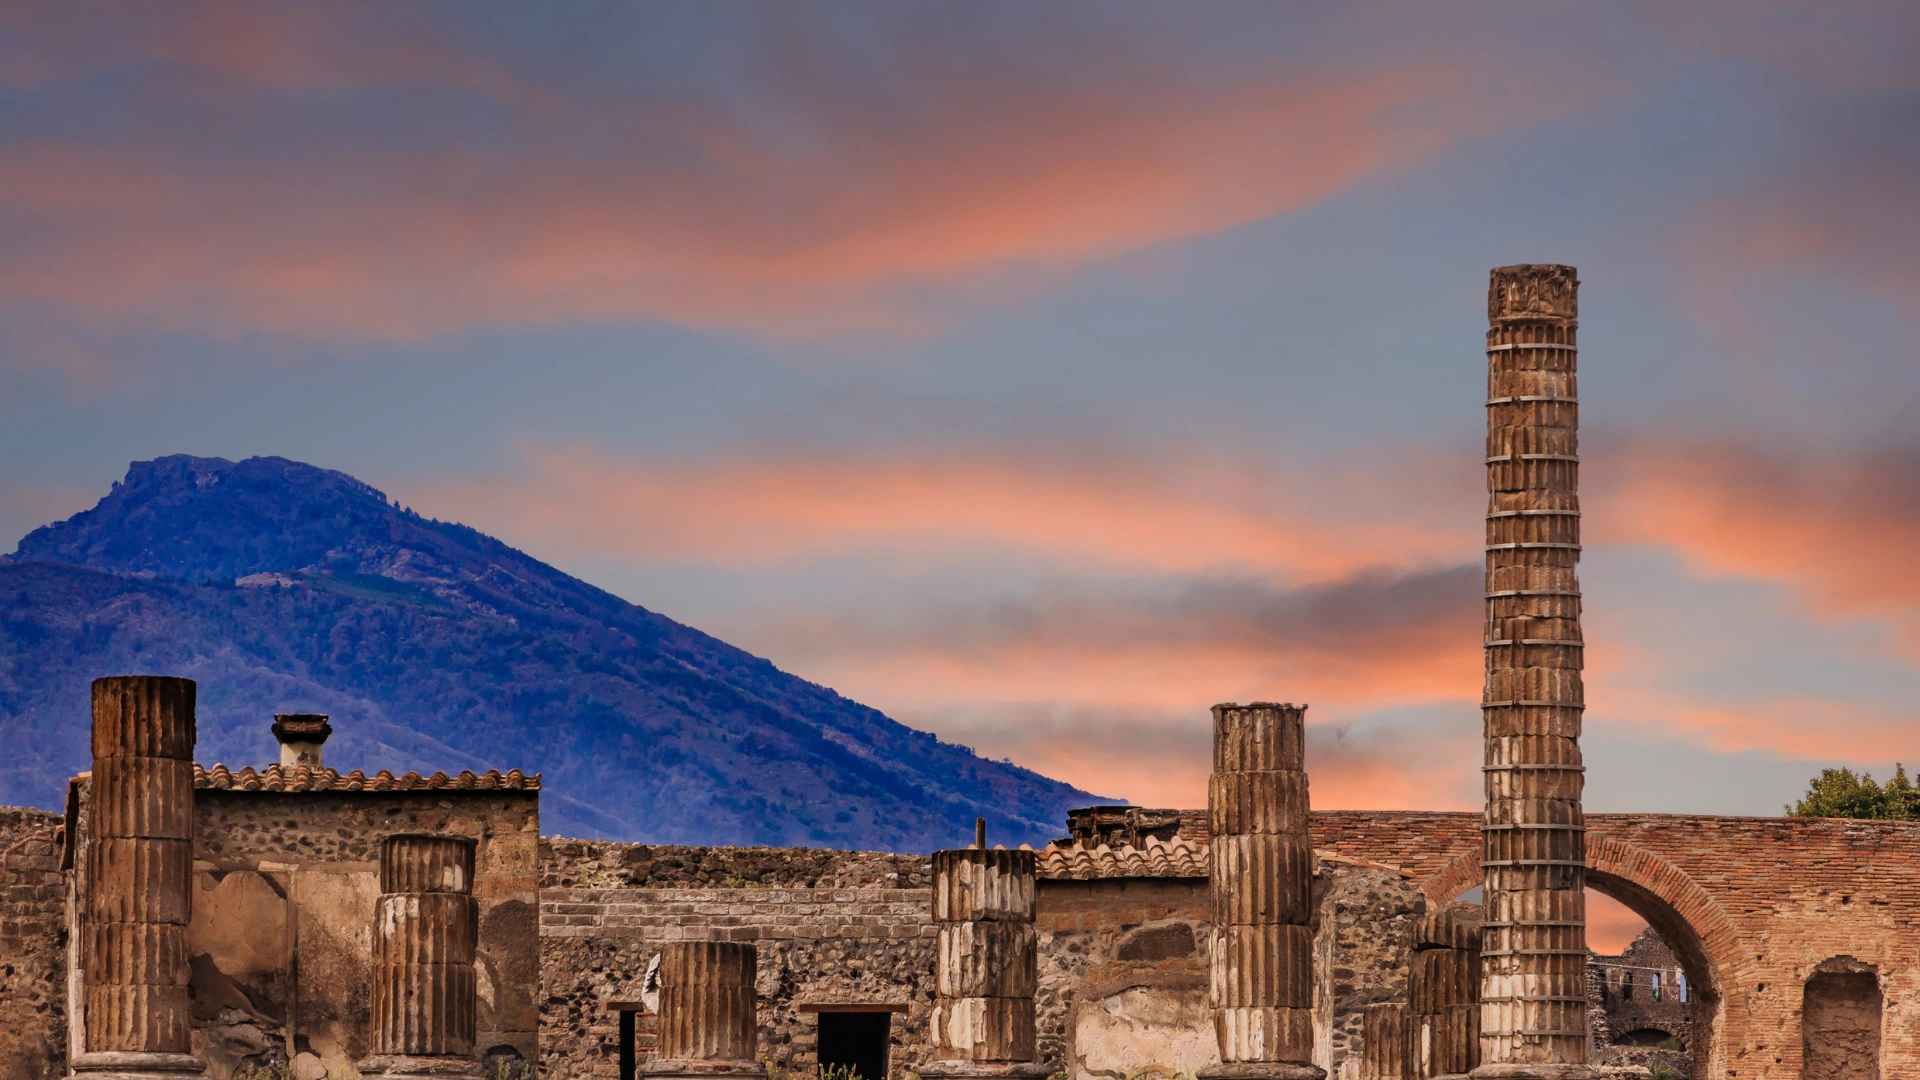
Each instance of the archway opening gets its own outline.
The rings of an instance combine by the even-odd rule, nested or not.
[[[1629,880],[1589,867],[1585,876],[1588,889],[1617,901],[1643,920],[1664,943],[1678,963],[1685,980],[1684,1001],[1691,1033],[1689,1041],[1693,1065],[1692,1076],[1699,1078],[1711,1076],[1710,1065],[1716,1040],[1715,1027],[1721,995],[1721,981],[1700,935],[1672,906],[1649,890]],[[1652,971],[1636,981],[1644,999],[1652,1000]],[[1660,1032],[1660,1040],[1646,1045],[1670,1047],[1671,1033]],[[1662,998],[1679,998],[1679,987],[1662,987]]]

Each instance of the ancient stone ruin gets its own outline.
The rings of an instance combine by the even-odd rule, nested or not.
[[[1644,1076],[1652,1066],[1700,1080],[1843,1080],[1920,1076],[1920,1029],[1907,1021],[1920,987],[1920,822],[1585,813],[1579,738],[1584,697],[1578,577],[1576,273],[1558,265],[1495,269],[1489,287],[1484,811],[1471,813],[1310,810],[1302,705],[1221,705],[1214,710],[1215,768],[1205,810],[1107,806],[1072,811],[1061,839],[1039,851],[973,847],[928,855],[628,844],[540,836],[538,775],[343,773],[322,764],[329,719],[292,713],[272,718],[281,760],[261,767],[194,764],[194,682],[128,675],[94,683],[93,767],[70,782],[64,814],[0,808],[0,1080],[62,1077],[347,1080],[370,1076],[631,1077],[1043,1077],[1083,1080]],[[1584,888],[1619,899],[1653,928],[1621,957],[1587,956]]]

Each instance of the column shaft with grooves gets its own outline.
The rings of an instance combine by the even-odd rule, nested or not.
[[[182,1055],[190,1051],[187,932],[191,914],[191,867],[194,820],[191,760],[195,741],[195,682],[156,675],[100,678],[92,684],[92,763],[87,864],[88,883],[81,948],[85,990],[86,1050]]]
[[[1246,706],[1227,704],[1214,707],[1214,769],[1209,786],[1212,929],[1210,953],[1210,993],[1222,1063],[1310,1063],[1313,1057],[1310,881],[1312,852],[1308,832],[1308,788],[1304,765],[1304,706],[1258,703]]]
[[[1488,1066],[1585,1064],[1588,1045],[1585,992],[1583,767],[1578,740],[1584,704],[1580,592],[1576,571],[1580,551],[1576,375],[1577,281],[1573,267],[1522,264],[1493,270],[1489,289],[1488,509],[1486,561],[1486,681],[1483,700],[1487,805],[1484,826],[1485,911],[1480,1046]]]
[[[1407,1080],[1407,1057],[1408,1045],[1407,1030],[1408,1004],[1401,1002],[1367,1004],[1363,1016],[1362,1080]]]
[[[659,1051],[662,1062],[754,1062],[756,1055],[757,1026],[755,988],[758,955],[754,945],[740,942],[684,941],[664,943],[661,949],[659,1003]]]
[[[460,837],[426,836],[393,836],[383,840],[380,853],[381,894],[376,905],[372,1001],[372,1054],[378,1057],[471,1057],[476,1036],[477,1009],[474,961],[477,939],[477,905],[471,893],[474,869],[474,841]]]
[[[1479,999],[1481,918],[1477,905],[1457,903],[1443,907],[1432,907],[1415,925],[1409,979],[1409,1004],[1406,1080],[1467,1073],[1480,1062],[1477,1014]]]
[[[1036,1049],[1034,997],[1037,985],[1037,946],[1034,922],[1037,859],[1032,851],[970,848],[934,852],[933,912],[937,931],[933,1040],[942,1059],[986,1064],[1033,1062]]]

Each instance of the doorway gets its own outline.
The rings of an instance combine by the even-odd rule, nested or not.
[[[892,1012],[886,1011],[821,1011],[818,1018],[817,1060],[823,1074],[830,1074],[835,1079],[886,1080],[889,1071]]]

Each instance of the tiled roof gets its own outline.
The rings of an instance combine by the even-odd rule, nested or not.
[[[1080,880],[1104,878],[1202,878],[1210,876],[1210,853],[1208,845],[1179,837],[1170,842],[1153,838],[1143,847],[1123,846],[1116,848],[1103,845],[1090,849],[1080,844],[1065,845],[1054,844],[1038,852],[1037,875],[1042,878]],[[1315,849],[1316,860],[1325,863],[1391,871],[1411,880],[1416,875],[1399,867]]]
[[[1209,875],[1208,847],[1179,837],[1170,842],[1151,837],[1143,848],[1126,845],[1116,848],[1103,845],[1090,849],[1080,844],[1050,846],[1038,852],[1037,875],[1044,878],[1082,880],[1100,878],[1203,878]]]
[[[427,777],[411,771],[397,777],[385,769],[369,777],[359,770],[344,774],[332,769],[305,766],[285,767],[275,763],[259,771],[250,766],[236,771],[220,764],[209,767],[194,765],[194,786],[199,789],[285,792],[350,791],[485,790],[540,791],[541,774],[526,775],[516,768],[503,774],[493,769],[481,775],[466,770],[453,777],[439,771]]]

